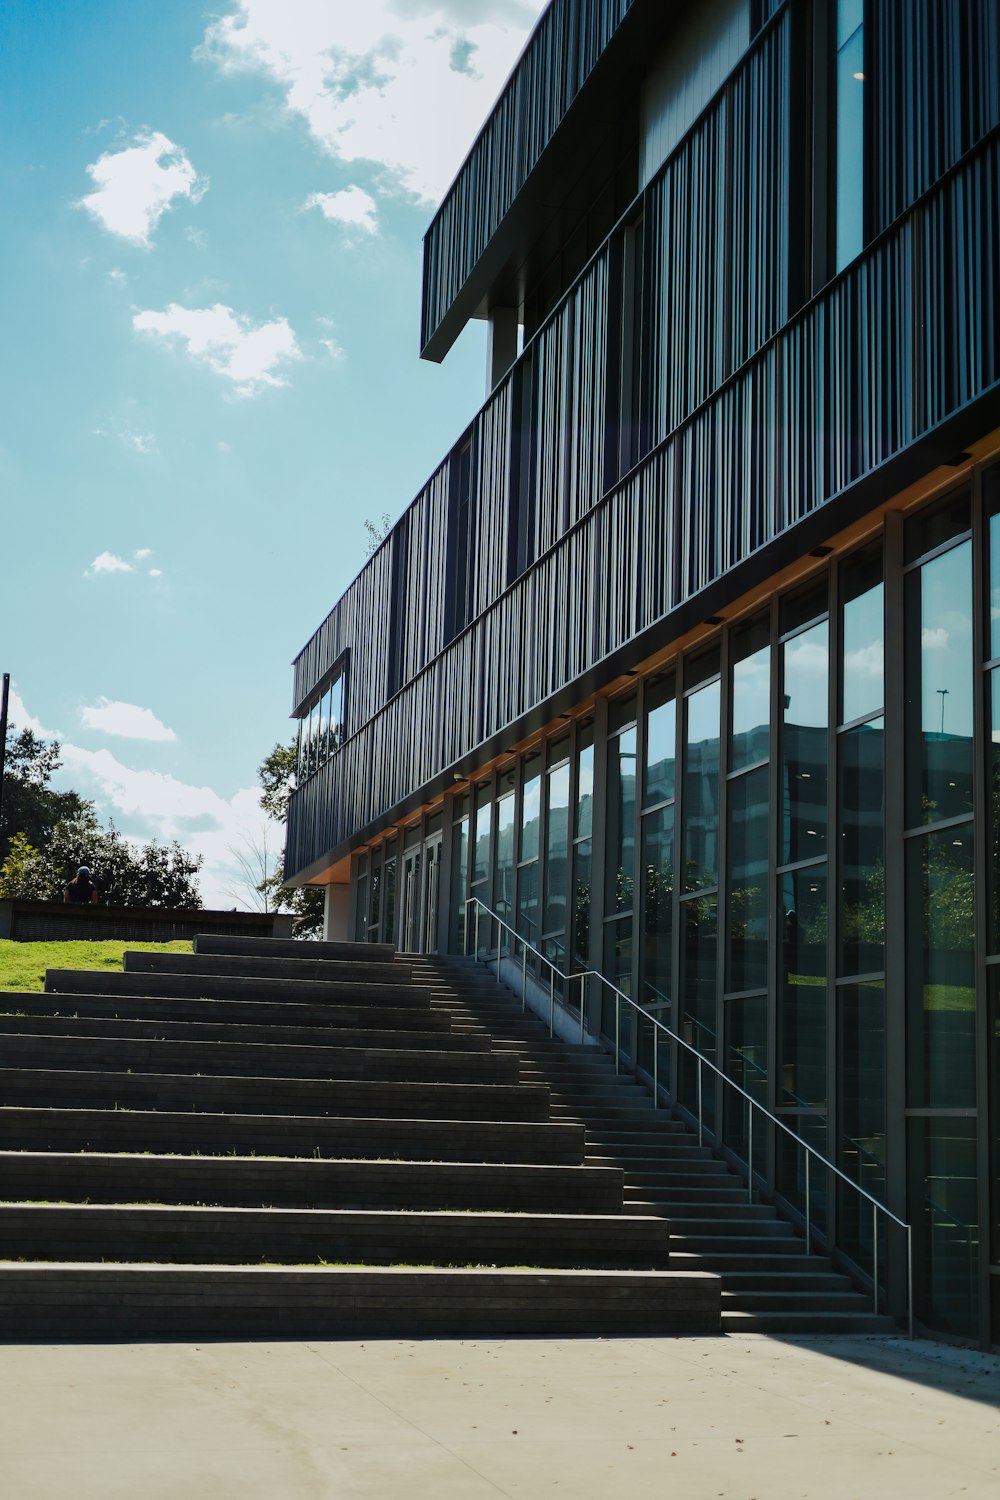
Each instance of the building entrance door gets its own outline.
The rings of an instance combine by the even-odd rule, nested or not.
[[[439,833],[424,842],[423,846],[406,851],[403,858],[402,905],[400,934],[402,951],[414,953],[436,953],[438,949],[438,922],[443,835]]]

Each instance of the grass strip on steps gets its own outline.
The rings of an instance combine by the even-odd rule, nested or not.
[[[0,990],[43,991],[45,971],[50,968],[122,971],[124,952],[131,951],[192,953],[192,943],[186,940],[174,940],[162,943],[102,940],[23,942],[6,939],[0,941]]]

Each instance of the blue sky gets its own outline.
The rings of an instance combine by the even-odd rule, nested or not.
[[[421,235],[543,6],[536,0],[221,0],[213,11],[186,0],[5,0],[0,12],[0,189],[5,207],[0,266],[5,301],[0,362],[1,669],[12,672],[14,722],[59,735],[65,747],[61,784],[75,786],[127,835],[178,839],[207,860],[201,884],[207,904],[245,904],[231,851],[260,836],[254,770],[275,741],[289,736],[290,662],[365,560],[364,519],[399,515],[483,400],[485,343],[481,326],[470,328],[441,368],[417,358]]]

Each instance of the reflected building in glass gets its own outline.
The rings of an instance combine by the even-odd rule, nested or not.
[[[992,0],[894,6],[858,0],[725,0],[678,8],[652,0],[552,0],[425,236],[421,338],[425,358],[442,359],[471,317],[488,320],[487,401],[296,660],[293,709],[301,731],[285,868],[292,881],[328,887],[328,933],[430,952],[497,951],[498,919],[565,975],[598,969],[913,1228],[917,1324],[934,1335],[1000,1345],[1000,255],[1000,12]],[[904,1308],[907,1267],[848,1187],[813,1173],[780,1132],[758,1131],[752,1153],[761,1190],[811,1221],[836,1259],[878,1272],[883,1307]],[[709,1088],[704,1115],[719,1147],[746,1152],[746,1115]],[[694,1106],[693,1064],[663,1047],[658,1077],[680,1110]],[[604,997],[585,1016],[594,1043],[613,1041],[616,1008]],[[648,1032],[632,1027],[621,1042],[647,1072],[654,1061]]]

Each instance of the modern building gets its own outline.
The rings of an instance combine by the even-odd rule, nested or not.
[[[563,970],[599,969],[912,1226],[917,1320],[935,1334],[1000,1344],[1000,6],[981,0],[551,0],[425,237],[421,353],[440,361],[470,317],[489,320],[488,395],[482,408],[295,661],[294,713],[300,722],[300,785],[291,802],[286,869],[291,880],[328,886],[329,932],[428,952],[466,949],[466,899],[475,896]],[[844,1183],[812,1173],[810,1221],[839,1250],[884,1282],[888,1306],[903,1306],[906,1257]],[[759,1183],[801,1214],[807,1205],[802,1152],[774,1126],[752,1141]],[[746,1150],[746,1113],[710,1085],[702,1108],[726,1147]],[[692,1110],[699,1066],[678,1046],[657,1049],[658,1074]],[[588,1002],[588,1027],[612,1040],[620,1005],[599,984]],[[628,1026],[619,1041],[649,1067],[650,1043]],[[481,921],[479,948],[498,942],[495,925]]]

